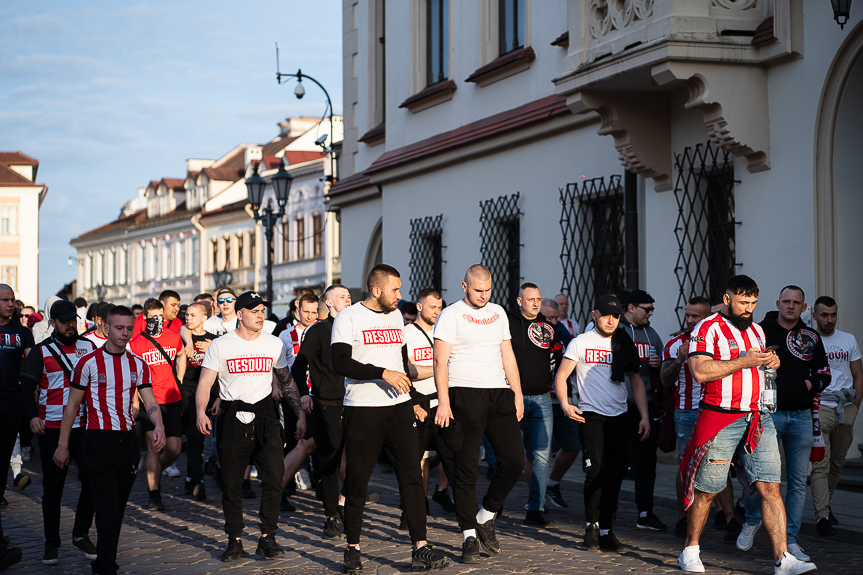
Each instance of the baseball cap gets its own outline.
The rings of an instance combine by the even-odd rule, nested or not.
[[[258,292],[251,291],[247,291],[240,294],[237,299],[235,305],[235,310],[238,311],[244,309],[253,309],[263,304],[263,305],[268,307],[270,306],[270,302],[265,301]]]
[[[50,318],[61,323],[65,323],[77,317],[77,309],[74,303],[67,300],[60,300],[53,303],[50,309]]]
[[[594,307],[603,316],[615,314],[618,315],[622,315],[623,311],[622,306],[616,295],[612,294],[607,294],[599,297],[596,301]]]
[[[638,289],[630,292],[630,293],[626,301],[627,305],[636,305],[654,303],[655,299],[647,292],[643,290]]]

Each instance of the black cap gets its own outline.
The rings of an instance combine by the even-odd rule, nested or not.
[[[66,300],[60,300],[53,303],[50,309],[50,318],[61,323],[65,323],[77,317],[77,309],[74,303]]]
[[[654,303],[655,299],[647,292],[643,290],[638,289],[638,290],[631,291],[626,301],[627,305],[636,305]]]
[[[265,306],[269,307],[270,303],[264,300],[258,292],[250,291],[246,291],[239,295],[235,304],[235,312],[244,309],[254,309],[263,304]]]
[[[608,294],[598,297],[593,308],[598,311],[603,316],[615,314],[618,315],[622,315],[623,313],[622,305],[616,295],[612,294]]]

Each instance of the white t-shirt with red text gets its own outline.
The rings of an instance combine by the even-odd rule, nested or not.
[[[484,307],[477,309],[460,300],[445,308],[439,315],[434,328],[434,338],[451,344],[452,348],[448,361],[448,384],[450,388],[459,387],[484,388],[509,388],[502,362],[501,345],[504,340],[510,340],[511,336],[508,319],[505,311],[499,304],[487,303]]]
[[[603,337],[592,329],[572,339],[563,356],[577,363],[575,370],[577,390],[580,398],[578,407],[583,411],[588,411],[611,417],[621,415],[627,411],[627,390],[625,384],[611,380],[612,350],[612,341],[610,337]]]
[[[678,374],[678,379],[675,392],[675,408],[680,409],[698,409],[701,397],[702,389],[700,384],[692,377],[687,358],[682,364]],[[682,345],[688,350],[690,343],[691,334],[688,332],[684,332],[669,340],[663,348],[662,357],[663,362],[667,360],[677,360],[679,350]]]
[[[220,398],[225,401],[242,401],[252,405],[272,394],[273,368],[286,368],[288,365],[285,347],[279,338],[263,331],[259,332],[259,337],[250,342],[238,336],[235,330],[212,341],[205,355],[202,366],[217,372],[220,389]]]
[[[339,312],[333,323],[331,344],[346,343],[352,347],[352,358],[360,363],[371,365],[388,370],[405,373],[402,352],[404,323],[401,313],[397,310],[385,313],[371,310],[359,302]],[[356,380],[345,376],[346,391],[343,406],[352,406],[376,407],[397,405],[410,400],[409,393],[399,394],[397,390],[382,379],[366,380]]]
[[[850,368],[850,362],[861,360],[861,354],[855,336],[849,333],[837,330],[830,336],[821,336],[827,356],[832,378],[831,383],[824,391],[824,393],[837,391],[843,389],[852,389],[853,383]],[[836,408],[836,402],[822,400],[821,405]]]
[[[425,332],[416,324],[411,324],[404,326],[404,340],[407,347],[409,361],[417,366],[433,367],[433,348],[431,342],[432,332]],[[424,395],[430,395],[436,393],[436,388],[433,376],[428,378],[411,382],[416,391]],[[431,400],[430,404],[433,408],[438,404],[438,400]]]

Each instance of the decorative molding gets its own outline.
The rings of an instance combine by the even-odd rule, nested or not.
[[[376,145],[385,141],[386,129],[386,123],[382,122],[377,126],[369,130],[358,139],[358,141],[369,145]]]
[[[457,87],[453,80],[444,80],[430,85],[416,94],[409,97],[400,104],[399,108],[408,108],[412,113],[416,113],[452,99],[453,94]]]
[[[556,38],[549,44],[552,46],[557,46],[562,47],[568,49],[569,45],[569,31],[565,31]]]
[[[473,83],[483,87],[491,84],[528,69],[536,56],[535,52],[532,47],[526,46],[507,53],[474,71],[465,81]]]

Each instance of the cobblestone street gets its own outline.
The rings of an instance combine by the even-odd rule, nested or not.
[[[245,501],[247,531],[243,544],[248,558],[232,564],[223,564],[218,559],[225,545],[219,491],[211,477],[207,477],[208,500],[200,502],[183,494],[183,478],[163,478],[164,513],[151,513],[141,508],[147,501],[146,483],[140,476],[132,493],[121,537],[118,561],[122,573],[283,573],[292,575],[342,573],[342,543],[321,540],[321,507],[312,492],[300,492],[292,500],[299,512],[292,514],[283,513],[279,542],[288,551],[285,560],[265,561],[253,555],[258,537],[256,523],[258,499]],[[428,539],[455,560],[447,571],[476,574],[529,573],[559,574],[583,571],[600,574],[649,573],[679,573],[676,561],[683,543],[670,532],[655,534],[635,531],[635,505],[622,502],[616,531],[620,539],[631,547],[625,554],[593,553],[581,550],[581,537],[584,528],[581,493],[563,491],[571,506],[565,510],[551,509],[550,514],[557,524],[553,528],[542,530],[522,525],[522,508],[527,496],[527,485],[520,481],[507,503],[504,516],[496,522],[504,554],[493,559],[483,555],[482,565],[459,565],[460,539],[453,516],[443,515],[436,503],[432,503]],[[24,550],[24,560],[7,572],[14,573],[90,574],[89,562],[71,545],[70,531],[78,487],[73,466],[64,499],[60,565],[42,566],[41,482],[37,453],[32,462],[24,465],[34,483],[20,494],[7,489],[8,507],[2,508],[4,528],[14,544]],[[382,495],[379,502],[367,508],[363,545],[365,574],[408,572],[410,558],[407,534],[398,530],[398,497],[395,476],[376,471],[371,489]],[[709,573],[772,573],[769,548],[763,530],[757,535],[755,547],[748,553],[739,552],[732,543],[722,543],[721,532],[711,529],[709,524],[702,542],[702,559]],[[822,573],[859,573],[863,557],[863,547],[802,536],[800,542]],[[673,527],[674,511],[658,507],[657,514]],[[253,481],[255,491],[260,494],[260,483]],[[179,468],[185,471],[185,459],[181,457]],[[94,526],[90,537],[97,539]]]

